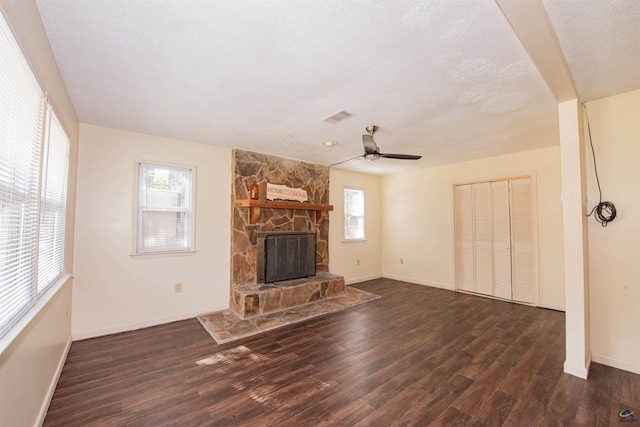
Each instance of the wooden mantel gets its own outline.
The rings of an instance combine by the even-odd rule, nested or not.
[[[262,200],[240,199],[235,201],[236,206],[241,207],[250,208],[250,224],[255,224],[260,216],[260,208],[279,209],[286,209],[309,210],[316,211],[316,224],[320,224],[324,219],[328,211],[333,211],[333,205],[305,203],[289,201],[276,201]]]

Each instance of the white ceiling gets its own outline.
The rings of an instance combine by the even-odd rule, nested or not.
[[[367,124],[381,127],[375,138],[382,152],[423,155],[418,162],[384,159],[373,162],[358,160],[345,163],[339,167],[375,174],[385,174],[544,147],[558,144],[557,103],[501,12],[492,0],[287,1],[241,0],[36,0],[59,67],[81,122],[227,147],[235,147],[328,165],[363,153],[361,136]],[[589,100],[640,88],[640,0],[543,0],[582,100]],[[323,119],[343,109],[355,115],[337,124],[324,123]],[[321,144],[324,140],[338,141],[332,149]]]

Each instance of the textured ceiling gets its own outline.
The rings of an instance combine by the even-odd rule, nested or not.
[[[375,162],[356,160],[339,167],[375,174],[387,174],[558,144],[557,103],[493,0],[335,1],[36,0],[67,88],[81,122],[228,147],[236,147],[328,165],[363,154],[361,135],[368,124],[381,127],[375,138],[382,152],[420,154],[424,158],[418,162],[381,159]],[[598,97],[640,87],[637,18],[640,2],[633,0],[618,2],[553,0],[545,3],[580,92],[586,97]],[[586,36],[574,21],[589,18],[597,29],[619,28],[614,37],[594,33]],[[600,60],[616,57],[615,70],[585,68],[584,52]],[[355,115],[337,124],[323,122],[325,118],[343,109]],[[332,149],[321,144],[324,140],[338,141]],[[575,13],[577,3],[588,6]],[[616,13],[609,22],[609,9]]]
[[[585,102],[640,88],[640,0],[583,0],[579,1],[557,0],[544,0],[544,3],[570,69],[580,98]]]

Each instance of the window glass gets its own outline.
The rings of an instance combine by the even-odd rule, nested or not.
[[[39,239],[38,282],[38,293],[42,292],[58,278],[63,274],[67,189],[69,138],[50,106],[43,158],[43,165],[41,189]]]
[[[173,251],[184,251],[192,249],[191,234],[192,223],[191,204],[191,188],[192,182],[191,169],[149,164],[139,164],[138,224],[138,238],[137,253],[143,253]]]
[[[361,240],[365,238],[364,227],[364,190],[344,188],[344,240]]]

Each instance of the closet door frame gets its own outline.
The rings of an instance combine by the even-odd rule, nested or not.
[[[473,295],[521,304],[539,306],[540,296],[539,247],[538,220],[537,191],[537,176],[535,170],[533,172],[507,176],[493,176],[486,178],[455,182],[451,184],[452,206],[452,234],[453,238],[452,257],[452,275],[455,292],[467,293]],[[531,215],[533,242],[533,273],[534,295],[534,303],[530,304],[472,292],[459,288],[457,274],[457,241],[456,218],[456,186],[499,181],[509,181],[524,178],[530,178],[531,182]],[[509,192],[509,203],[511,203],[511,192]]]

